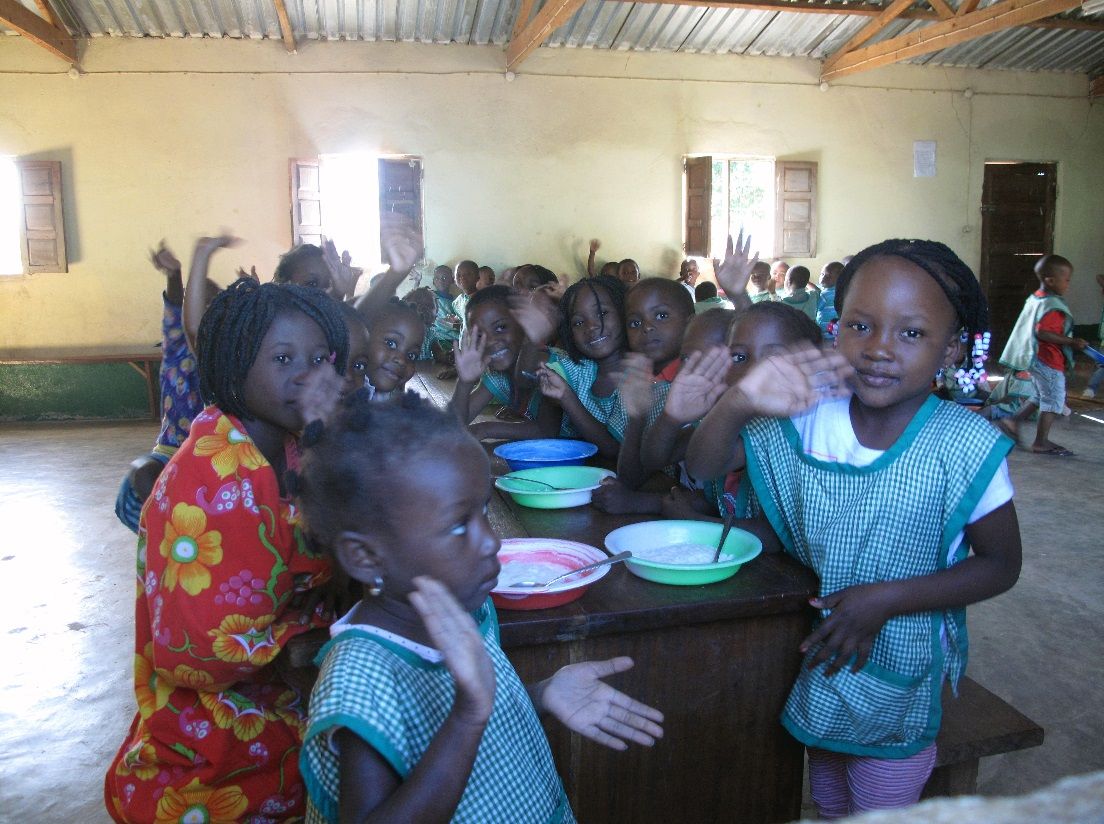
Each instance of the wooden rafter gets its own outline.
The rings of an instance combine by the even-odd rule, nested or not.
[[[288,53],[296,53],[297,45],[284,0],[273,0],[278,19],[280,29],[283,42]]]
[[[832,70],[845,55],[852,52],[888,26],[912,5],[913,0],[892,0],[877,17],[870,21],[858,32],[838,51],[826,60],[822,68],[822,80]]]
[[[55,28],[65,32],[65,27],[61,22],[51,7],[46,0],[35,0],[36,5],[42,17]]]
[[[571,17],[582,5],[585,0],[549,0],[533,19],[526,24],[519,34],[512,38],[507,50],[507,70],[512,71],[533,51],[538,48],[547,36]]]
[[[955,11],[947,4],[946,0],[928,0],[929,3],[937,13],[940,19],[948,19],[955,16]]]
[[[55,26],[32,12],[16,0],[0,0],[0,22],[37,44],[59,58],[70,64],[77,64],[77,50],[75,40],[64,30]]]
[[[1079,7],[1081,0],[1004,0],[981,10],[935,23],[918,30],[871,45],[835,55],[825,64],[821,74],[821,80],[829,80],[937,51],[992,33],[1025,24]]]
[[[882,13],[886,7],[867,3],[834,3],[817,0],[810,2],[795,2],[785,0],[647,0],[655,4],[786,12],[806,14],[822,14],[875,17]],[[1095,31],[1104,31],[1104,22],[1085,18],[1051,18],[1027,24],[1028,28],[1053,29],[1069,29]],[[945,19],[935,12],[924,9],[911,9],[900,14],[897,19],[906,20],[939,20]],[[965,0],[956,13],[961,16],[963,7],[975,0]]]
[[[535,0],[522,0],[518,15],[514,25],[511,40],[517,39],[528,22],[532,12],[532,9],[535,4]]]
[[[956,16],[964,16],[975,11],[981,0],[962,0],[956,12]]]

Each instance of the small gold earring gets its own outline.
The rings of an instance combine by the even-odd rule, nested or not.
[[[378,597],[383,593],[385,585],[384,579],[377,574],[371,581],[368,586],[368,594],[372,597]]]

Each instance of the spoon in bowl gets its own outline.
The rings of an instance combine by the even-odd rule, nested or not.
[[[557,582],[576,574],[619,562],[632,557],[632,551],[624,551],[615,555],[597,562],[578,568],[569,571],[555,577],[546,582],[520,581],[508,584],[506,588],[514,589],[518,588],[529,589],[544,589]]]
[[[714,564],[718,562],[725,542],[732,527],[735,519],[735,511],[726,509],[726,513],[724,519],[724,523],[722,531],[712,562]]]

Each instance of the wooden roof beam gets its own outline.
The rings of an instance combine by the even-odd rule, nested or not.
[[[295,53],[297,49],[297,45],[284,0],[273,0],[274,6],[276,11],[282,38],[286,50],[290,53]]]
[[[1064,12],[1080,6],[1080,0],[1001,0],[1003,1],[966,15],[934,23],[921,29],[843,54],[838,54],[825,64],[821,74],[821,80],[829,80],[937,51],[990,34]]]
[[[61,31],[67,31],[67,30],[46,0],[34,0],[41,16],[55,28]]]
[[[16,0],[0,0],[0,22],[32,41],[55,56],[72,65],[78,63],[76,42],[66,31],[51,24],[28,9]]]
[[[940,19],[948,19],[955,16],[955,11],[947,4],[946,0],[928,0],[929,5],[936,11]]]
[[[532,20],[528,22],[519,34],[512,38],[507,50],[507,71],[512,71],[530,54],[539,47],[549,34],[569,19],[582,5],[585,0],[549,0]]]
[[[810,14],[825,14],[876,17],[885,10],[883,6],[860,2],[834,3],[817,0],[810,2],[794,2],[786,0],[646,0],[650,3],[715,8],[726,8]],[[1104,31],[1104,22],[1086,18],[1051,18],[1027,24],[1028,28],[1053,29],[1069,29],[1095,31]],[[897,19],[922,20],[939,20],[944,19],[935,12],[924,9],[911,9],[900,14]],[[965,0],[956,13],[961,15],[961,9],[974,0]]]
[[[822,78],[846,55],[859,47],[887,27],[892,21],[896,19],[912,5],[913,0],[892,0],[877,17],[870,21],[858,32],[840,49],[825,61],[822,68]]]

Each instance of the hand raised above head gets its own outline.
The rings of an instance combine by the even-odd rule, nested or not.
[[[224,234],[219,236],[215,236],[201,237],[197,239],[194,254],[199,255],[203,254],[208,255],[222,248],[232,248],[237,246],[243,241],[239,238],[229,234]]]
[[[362,269],[356,269],[351,266],[351,256],[347,250],[338,256],[336,247],[332,239],[322,237],[322,245],[323,259],[330,271],[334,289],[334,294],[340,301],[352,296],[355,291],[356,284]]]
[[[421,240],[410,219],[395,213],[383,213],[381,217],[381,254],[393,272],[409,273],[423,256],[423,248]]]
[[[752,270],[759,259],[758,252],[749,257],[749,251],[751,243],[751,235],[745,238],[742,227],[735,244],[730,234],[727,240],[725,258],[718,264],[714,260],[715,276],[718,284],[730,296],[737,295],[746,291]]]
[[[157,248],[150,250],[150,259],[154,266],[166,276],[181,273],[181,264],[162,239]]]

